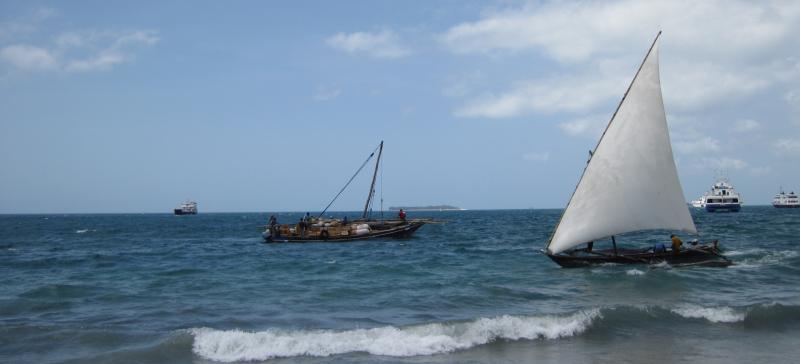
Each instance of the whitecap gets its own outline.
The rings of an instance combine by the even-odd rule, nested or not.
[[[729,256],[734,256],[749,255],[764,252],[765,250],[761,248],[750,248],[752,249],[726,251],[725,250],[724,255]]]
[[[651,265],[651,268],[663,268],[667,269],[671,268],[671,265],[665,260],[658,263],[654,264]]]
[[[703,318],[711,322],[718,323],[730,323],[743,321],[745,318],[745,313],[736,312],[733,308],[724,306],[722,307],[718,307],[706,308],[698,306],[685,306],[670,310],[674,313],[686,318]]]
[[[773,265],[782,264],[785,260],[794,258],[800,255],[800,252],[788,250],[781,251],[772,251],[759,258],[751,259],[745,259],[741,261],[737,261],[732,267],[743,268],[754,268],[766,265]]]
[[[636,276],[640,276],[645,274],[645,272],[637,269],[629,269],[631,270],[627,270],[626,273],[627,275]]]
[[[85,233],[89,231],[89,229],[79,229],[81,230],[76,230],[77,235],[78,234],[82,234]]]
[[[278,357],[315,356],[319,357],[356,352],[364,352],[375,355],[401,357],[447,353],[489,343],[501,339],[511,340],[530,339],[554,339],[573,336],[584,332],[600,314],[599,309],[583,311],[567,316],[513,316],[507,315],[491,318],[481,318],[472,321],[455,323],[435,323],[403,327],[387,326],[368,329],[356,329],[340,331],[330,330],[301,330],[291,331],[272,329],[255,332],[247,332],[239,330],[216,330],[208,328],[190,329],[194,337],[193,352],[207,359],[224,362],[265,360]]]

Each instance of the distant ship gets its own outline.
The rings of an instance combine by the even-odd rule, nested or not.
[[[197,209],[197,203],[193,201],[187,201],[183,203],[182,203],[180,207],[174,209],[174,214],[177,215],[196,215],[198,210]]]
[[[740,210],[742,202],[740,194],[737,192],[727,179],[723,178],[717,180],[710,191],[703,196],[705,211],[712,212],[737,212]]]
[[[705,206],[705,194],[697,199],[691,201],[690,203],[693,207],[698,208],[704,208]]]
[[[772,205],[776,208],[800,208],[800,200],[798,199],[798,195],[793,192],[786,194],[781,188],[779,193],[775,195]]]

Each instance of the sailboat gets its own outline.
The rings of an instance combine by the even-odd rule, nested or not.
[[[405,219],[405,217],[396,219],[372,219],[371,213],[375,195],[375,186],[381,159],[383,147],[383,140],[362,164],[351,178],[318,216],[314,217],[308,216],[303,218],[296,224],[278,224],[276,220],[269,223],[262,235],[267,243],[341,242],[382,238],[408,238],[421,227],[425,224],[433,221],[429,219]],[[374,156],[378,152],[369,192],[361,218],[354,220],[323,218],[324,214]]]
[[[720,254],[717,240],[704,245],[694,241],[676,252],[659,243],[645,249],[617,249],[616,235],[645,230],[666,230],[697,234],[697,230],[684,199],[671,148],[660,84],[658,55],[660,31],[644,59],[595,148],[571,197],[543,253],[562,267],[580,267],[594,264],[611,263],[625,264],[634,263],[654,264],[664,262],[668,264],[722,266],[730,265],[731,261]],[[593,249],[594,241],[610,238],[613,245],[610,249]]]

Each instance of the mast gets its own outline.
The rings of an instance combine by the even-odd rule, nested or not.
[[[365,220],[367,217],[369,208],[375,191],[374,189],[382,153],[383,141],[381,141],[379,147],[378,158],[377,156],[375,167],[371,184],[367,200],[366,201],[364,210],[362,216]]]
[[[594,155],[614,120],[640,73],[645,63],[649,57],[659,38],[662,32],[663,31],[659,31],[656,36],[641,63],[622,98],[619,103],[596,145],[593,151],[590,151],[590,158],[586,165],[578,182],[555,228],[552,233],[545,249],[548,250],[557,231],[570,205],[591,162]]]

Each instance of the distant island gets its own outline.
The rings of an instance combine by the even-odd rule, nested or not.
[[[401,209],[408,211],[462,211],[466,209],[450,205],[431,205],[429,206],[406,206],[394,207],[396,206],[389,207],[389,211],[397,211]]]

